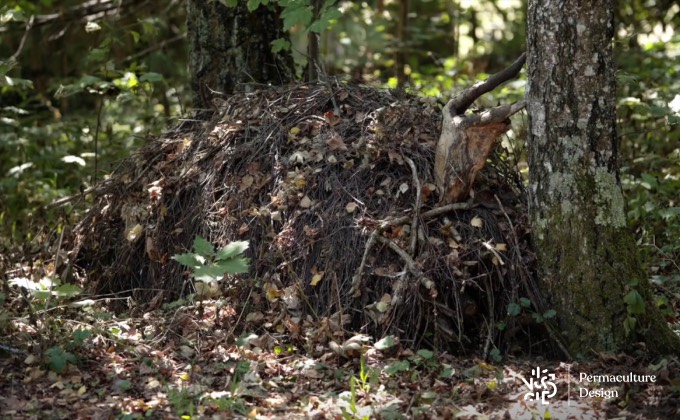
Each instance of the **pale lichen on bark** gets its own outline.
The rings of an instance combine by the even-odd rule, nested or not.
[[[595,223],[599,225],[610,226],[616,228],[624,228],[626,225],[626,219],[624,211],[624,198],[616,177],[606,168],[599,167],[595,173],[595,203],[597,207],[597,214],[595,218]]]

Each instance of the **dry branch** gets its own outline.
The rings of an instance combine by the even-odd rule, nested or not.
[[[479,114],[465,115],[465,111],[478,97],[517,75],[527,58],[523,53],[520,58],[508,68],[473,86],[449,101],[443,110],[442,130],[437,146],[435,158],[435,181],[442,203],[457,202],[468,194],[477,176],[494,148],[496,139],[510,128],[509,117],[524,108],[524,101],[487,110]]]

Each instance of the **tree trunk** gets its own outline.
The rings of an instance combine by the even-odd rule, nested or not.
[[[653,302],[650,286],[638,258],[633,236],[627,228],[623,197],[618,175],[615,112],[616,91],[612,50],[614,1],[594,2],[532,0],[528,7],[528,81],[526,97],[530,128],[529,133],[530,214],[533,236],[539,259],[543,289],[550,305],[558,314],[558,327],[568,349],[574,356],[589,356],[590,352],[627,350],[637,341],[645,342],[650,352],[669,353],[678,351],[680,342],[667,326]]]
[[[252,83],[259,84],[274,84],[279,85],[293,81],[295,73],[292,57],[288,50],[273,54],[271,42],[280,38],[287,39],[287,34],[283,31],[278,8],[272,5],[258,7],[254,12],[248,12],[245,1],[238,1],[236,7],[226,7],[218,1],[188,0],[187,30],[189,43],[189,66],[194,108],[212,108],[211,101],[213,91],[228,95],[238,89],[243,90]]]

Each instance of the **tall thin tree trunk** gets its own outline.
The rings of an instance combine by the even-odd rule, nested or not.
[[[278,9],[275,5],[261,6],[253,12],[248,12],[245,1],[239,1],[236,7],[230,8],[217,1],[188,0],[187,29],[190,53],[189,64],[194,108],[210,108],[213,92],[229,94],[238,89],[245,89],[251,84],[284,84],[294,80],[294,63],[289,51],[272,52],[272,41],[282,38],[287,39],[287,34],[283,31]]]
[[[570,352],[574,355],[587,356],[592,352],[625,350],[638,341],[645,341],[650,352],[670,353],[678,350],[680,342],[667,326],[652,300],[651,289],[639,261],[633,237],[627,227],[623,197],[618,175],[615,117],[616,91],[612,50],[614,1],[594,2],[532,0],[528,7],[528,82],[526,99],[530,125],[529,135],[530,213],[533,236],[540,263],[542,283],[549,303],[558,313],[558,327]]]
[[[406,64],[406,52],[404,51],[406,47],[408,24],[409,0],[399,0],[399,16],[397,30],[397,37],[398,41],[397,50],[395,57],[395,64],[397,84],[398,88],[403,88],[407,80],[407,76],[405,72]]]

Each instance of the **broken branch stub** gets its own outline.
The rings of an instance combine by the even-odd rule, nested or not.
[[[497,138],[510,128],[509,117],[524,108],[524,101],[492,108],[479,114],[465,115],[465,111],[478,97],[517,75],[524,63],[526,57],[523,53],[510,67],[467,89],[449,101],[443,110],[442,131],[436,148],[434,173],[436,186],[440,196],[440,202],[444,204],[456,202],[464,198],[469,192],[478,174],[493,150]]]

